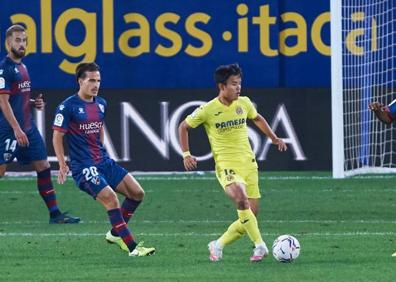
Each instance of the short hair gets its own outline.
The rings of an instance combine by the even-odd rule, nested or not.
[[[26,30],[26,28],[21,25],[17,24],[10,26],[6,31],[6,39],[12,36],[14,32],[25,32]]]
[[[86,72],[92,72],[99,71],[100,69],[100,67],[94,62],[90,62],[92,63],[80,63],[76,68],[76,76],[77,82],[81,77],[83,80],[86,76]]]
[[[219,66],[215,71],[214,75],[214,79],[217,86],[220,82],[222,84],[226,84],[227,81],[230,76],[242,76],[242,70],[236,62],[235,64],[223,65]]]

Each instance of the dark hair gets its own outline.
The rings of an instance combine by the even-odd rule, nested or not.
[[[12,36],[14,32],[24,32],[26,31],[25,27],[24,27],[21,25],[16,24],[11,26],[6,30],[6,39]]]
[[[77,82],[79,78],[80,78],[84,79],[86,76],[86,72],[92,72],[99,71],[100,69],[100,67],[94,62],[90,62],[92,63],[80,63],[76,68],[76,76]]]
[[[224,84],[226,84],[227,81],[230,76],[242,76],[242,70],[236,62],[235,64],[223,65],[219,66],[216,70],[214,74],[214,79],[217,86],[219,83]]]

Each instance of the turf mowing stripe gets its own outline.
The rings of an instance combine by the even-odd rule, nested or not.
[[[346,189],[333,188],[325,189],[321,189],[319,190],[315,188],[315,192],[320,193],[334,193],[332,192],[341,193],[356,193],[356,190]],[[276,189],[267,189],[266,188],[262,189],[262,193],[291,193],[296,192],[300,193],[300,188],[290,189],[286,189],[282,188]],[[383,192],[396,193],[396,189],[388,188],[382,188],[380,187],[375,189],[369,188],[371,189],[365,189],[363,188],[358,191],[360,192],[375,192],[373,193]],[[15,188],[12,188],[12,190],[1,189],[0,194],[38,194],[38,191],[24,191],[26,190],[19,191],[15,191]],[[181,193],[185,192],[192,193],[191,189],[185,188],[187,189],[175,189],[167,190],[167,193]],[[223,190],[220,188],[216,190],[205,190],[205,193],[223,193]],[[144,191],[147,193],[162,193],[162,191],[149,189]],[[66,193],[67,192],[61,191],[57,191],[58,194]],[[27,189],[31,190],[33,188],[29,187]]]
[[[341,224],[339,223],[348,224],[352,223],[357,224],[396,224],[396,220],[284,220],[278,219],[280,220],[259,220],[260,223],[312,223],[323,224],[327,223],[332,224]],[[134,223],[140,223],[149,224],[160,224],[158,223],[167,224],[206,224],[227,223],[231,223],[232,219],[228,220],[157,220],[139,220]],[[0,225],[18,225],[39,224],[43,224],[48,225],[48,221],[0,221]],[[108,224],[108,221],[81,221],[81,224]]]
[[[158,181],[174,181],[195,180],[208,181],[217,180],[216,176],[182,176],[184,175],[176,176],[145,176],[133,175],[137,180]],[[283,176],[259,176],[260,180],[277,180],[281,181],[288,180],[327,180],[334,179],[330,176]],[[358,176],[347,178],[345,180],[352,179],[396,179],[396,175],[365,175],[363,176]],[[35,177],[17,176],[8,176],[3,178],[4,180],[21,181],[35,181],[36,179]],[[70,176],[68,181],[73,181]],[[340,180],[334,180],[337,181],[342,181]]]
[[[342,237],[375,236],[392,236],[396,235],[396,232],[352,232],[336,233],[326,232],[322,233],[318,232],[312,233],[292,233],[296,236],[323,237]],[[0,237],[70,237],[85,237],[104,236],[104,233],[21,233],[15,232],[5,233],[1,232]],[[139,233],[136,235],[141,236],[164,237],[164,236],[171,237],[183,237],[181,236],[190,237],[212,237],[221,235],[221,233],[200,233],[191,232],[187,233]],[[280,234],[274,233],[263,233],[264,236],[277,236]]]

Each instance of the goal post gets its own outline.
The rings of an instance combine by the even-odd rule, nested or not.
[[[395,91],[395,51],[396,36],[395,31],[396,21],[395,0],[331,0],[330,4],[331,16],[331,46],[332,130],[332,166],[334,178],[341,178],[358,174],[396,172],[396,148],[393,144],[396,131],[392,126],[384,125],[376,119],[374,114],[368,110],[368,104],[374,100],[387,105],[396,98]]]
[[[342,0],[332,0],[330,5],[331,15],[331,90],[332,125],[332,160],[333,178],[344,178],[344,147],[343,142],[341,146],[340,140],[344,140],[343,123],[343,105],[342,70],[342,29],[341,25],[342,17],[342,6],[341,4]]]

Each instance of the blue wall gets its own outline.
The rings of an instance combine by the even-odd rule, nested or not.
[[[224,0],[176,0],[170,1],[152,0],[148,1],[94,0],[79,0],[69,1],[35,0],[25,1],[20,5],[12,0],[1,0],[0,8],[1,55],[5,55],[4,32],[13,23],[25,23],[29,29],[30,55],[24,60],[30,70],[34,88],[75,88],[75,83],[72,74],[77,63],[85,60],[98,62],[102,68],[102,88],[205,88],[213,86],[212,74],[215,67],[220,64],[239,62],[245,73],[243,86],[259,88],[298,87],[330,87],[330,44],[329,1],[287,0],[248,0],[244,1]]]

